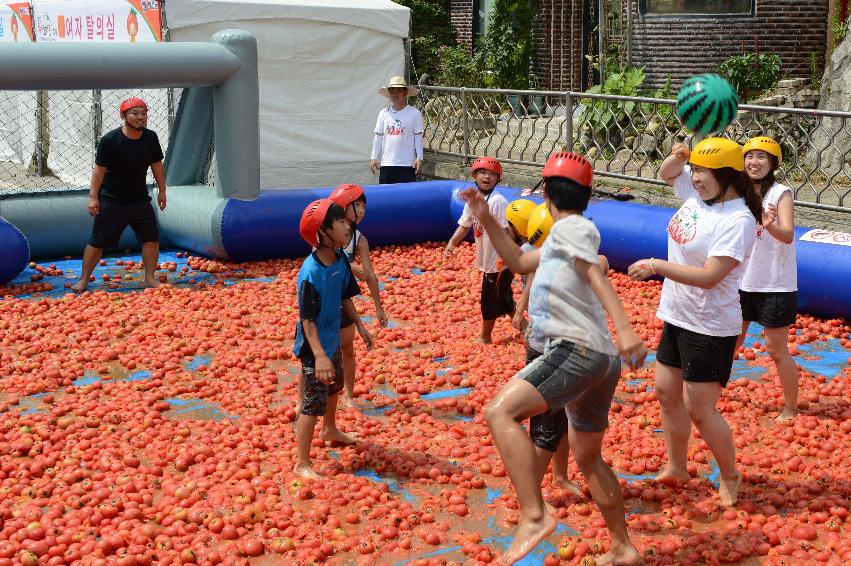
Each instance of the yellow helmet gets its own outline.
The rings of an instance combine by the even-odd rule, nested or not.
[[[774,156],[778,159],[778,162],[782,162],[782,150],[780,144],[775,140],[766,136],[757,136],[759,137],[750,138],[745,144],[742,151],[743,155],[753,150],[761,150]]]
[[[527,199],[518,199],[510,202],[506,210],[506,218],[508,222],[514,226],[520,236],[524,237],[528,237],[527,228],[530,216],[532,212],[536,207],[536,203]]]
[[[703,140],[696,145],[692,151],[689,160],[691,164],[710,169],[718,169],[729,167],[739,171],[744,171],[744,159],[741,146],[737,143],[731,140],[724,138],[711,137]]]
[[[548,236],[552,226],[553,222],[546,202],[536,205],[529,218],[527,228],[527,237],[530,243],[536,247],[541,247]]]

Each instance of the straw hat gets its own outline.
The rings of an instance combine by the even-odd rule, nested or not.
[[[389,88],[407,88],[407,97],[417,96],[420,92],[418,88],[407,84],[405,78],[401,76],[394,76],[389,80],[389,84],[386,86],[378,89],[378,94],[390,99]]]

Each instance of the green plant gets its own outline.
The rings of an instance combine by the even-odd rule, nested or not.
[[[443,86],[456,87],[486,88],[493,85],[493,73],[486,69],[484,58],[481,54],[470,55],[467,48],[463,45],[457,44],[452,46],[441,46],[437,51],[440,63],[435,72],[435,83]]]
[[[584,114],[584,118],[592,129],[599,133],[603,133],[610,128],[617,125],[623,125],[630,120],[636,106],[634,101],[623,102],[619,101],[599,100],[595,99],[588,104]],[[623,69],[618,72],[610,73],[602,86],[597,85],[587,90],[586,93],[597,94],[608,94],[626,96],[635,96],[639,94],[639,86],[644,82],[646,75],[643,68],[630,67]]]
[[[834,48],[842,42],[847,34],[849,26],[851,22],[851,14],[846,19],[842,19],[841,14],[841,4],[837,3],[834,13],[831,18],[831,23],[833,35],[833,46]]]
[[[776,86],[780,77],[780,70],[781,60],[779,55],[775,53],[749,53],[728,58],[717,69],[718,73],[729,81],[736,90],[740,99],[744,102],[754,99],[763,93],[772,89]]]
[[[410,35],[412,39],[412,54],[415,78],[424,73],[435,73],[441,65],[441,48],[455,43],[454,34],[446,4],[443,0],[396,0],[397,3],[407,7],[411,10],[411,26]]]
[[[529,89],[531,77],[533,11],[529,0],[495,0],[489,15],[489,24],[485,36],[477,49],[484,57],[487,68],[492,74],[492,87],[508,89]]]
[[[810,57],[810,70],[811,74],[810,78],[811,82],[811,88],[815,90],[821,90],[821,82],[822,76],[819,64],[818,56],[815,52],[811,52]]]

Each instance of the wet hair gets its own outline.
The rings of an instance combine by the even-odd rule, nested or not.
[[[762,208],[762,197],[757,191],[753,182],[749,175],[745,172],[728,167],[717,169],[708,169],[712,174],[721,187],[722,194],[728,187],[732,186],[738,195],[744,198],[746,205],[758,223],[761,222]]]
[[[580,184],[573,180],[565,177],[547,177],[544,183],[544,193],[557,209],[561,211],[570,210],[580,211],[581,212],[586,210],[591,194],[591,188]]]
[[[322,233],[331,229],[335,221],[345,218],[345,211],[339,205],[332,203],[328,209],[318,232],[318,243],[322,244]]]

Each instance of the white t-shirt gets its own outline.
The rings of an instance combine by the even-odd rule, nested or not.
[[[402,166],[411,167],[418,157],[416,151],[416,136],[422,137],[424,129],[422,114],[417,108],[407,105],[402,110],[396,111],[392,106],[382,109],[379,113],[374,131],[376,135],[383,135],[381,155],[373,155],[372,159],[380,159],[380,166]]]
[[[361,238],[361,234],[356,228],[347,245],[342,248],[349,258],[350,262],[354,262],[358,254],[357,246]]]
[[[751,257],[746,266],[742,282],[740,288],[745,291],[754,292],[790,292],[798,290],[797,275],[796,250],[794,239],[791,244],[785,244],[774,237],[759,224],[756,228],[756,240]],[[777,206],[780,199],[786,191],[792,196],[791,188],[776,182],[766,194],[763,200],[763,206],[766,210],[769,205]]]
[[[473,227],[476,250],[476,268],[485,273],[495,273],[503,270],[505,266],[498,266],[499,256],[483,226],[470,210],[466,203],[458,223],[461,227]],[[502,229],[508,229],[508,222],[506,218],[506,210],[509,202],[500,194],[493,190],[485,197],[489,206],[490,213],[495,219]]]
[[[665,279],[657,316],[661,320],[682,328],[706,335],[722,337],[734,336],[741,334],[742,316],[738,288],[755,241],[756,221],[741,197],[709,206],[701,200],[691,181],[691,170],[687,165],[674,184],[675,196],[685,201],[668,224],[668,261],[682,265],[703,267],[708,257],[730,257],[740,262],[724,279],[711,289],[704,289]]]
[[[540,261],[530,290],[529,315],[534,323],[533,340],[542,344],[549,340],[563,338],[596,352],[611,355],[617,355],[608,327],[604,309],[588,282],[581,277],[574,268],[576,259],[579,258],[591,264],[597,264],[600,235],[593,222],[575,213],[554,223],[546,240],[541,249]]]

